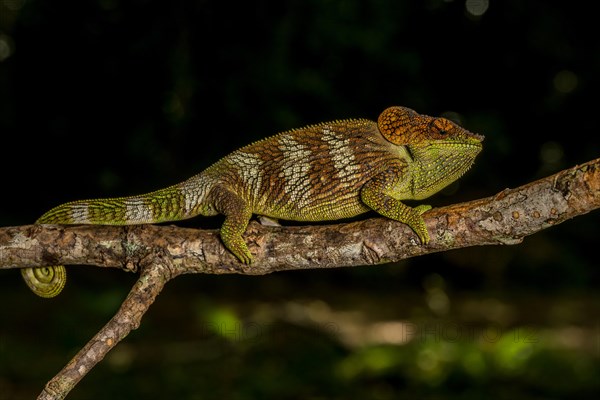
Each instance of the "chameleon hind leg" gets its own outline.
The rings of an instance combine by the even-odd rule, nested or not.
[[[230,251],[244,264],[250,264],[253,258],[242,236],[246,229],[252,215],[252,211],[247,201],[231,191],[221,186],[217,186],[212,189],[210,194],[212,203],[217,211],[225,216],[225,220],[222,225],[220,231],[221,239],[226,248]]]

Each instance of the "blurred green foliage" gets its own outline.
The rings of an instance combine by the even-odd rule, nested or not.
[[[2,226],[28,224],[52,206],[74,199],[143,193],[187,178],[236,148],[280,131],[327,120],[355,117],[375,118],[387,105],[404,105],[431,115],[450,113],[469,129],[486,135],[485,146],[473,169],[457,184],[430,200],[434,206],[484,197],[599,156],[600,140],[596,130],[596,94],[600,88],[600,45],[595,14],[583,4],[535,1],[260,0],[251,2],[120,0],[75,1],[9,0],[0,2],[0,131],[2,139]],[[68,398],[299,399],[351,398],[502,399],[595,398],[600,391],[600,308],[597,252],[598,214],[594,212],[529,238],[520,246],[465,249],[375,268],[284,273],[263,277],[187,276],[169,284],[140,326],[79,384]],[[51,302],[33,297],[14,271],[3,271],[0,281],[0,382],[0,399],[31,398],[113,314],[136,278],[132,274],[89,268],[70,268],[70,281],[64,294]],[[187,226],[216,227],[219,218],[184,222]]]

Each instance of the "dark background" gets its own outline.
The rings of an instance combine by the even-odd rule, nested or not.
[[[29,224],[49,208],[69,200],[143,193],[184,180],[238,147],[281,131],[323,121],[353,117],[375,118],[389,105],[404,105],[431,116],[452,112],[466,128],[487,136],[474,168],[459,182],[427,202],[437,206],[491,195],[599,156],[597,123],[600,61],[597,15],[581,3],[509,0],[485,1],[314,0],[227,2],[203,1],[73,1],[7,0],[0,3],[0,157],[1,177],[0,226]],[[139,327],[81,382],[68,398],[311,399],[339,398],[516,399],[587,398],[600,394],[600,310],[598,262],[598,214],[594,212],[528,238],[519,246],[474,248],[426,256],[392,265],[349,269],[280,273],[262,277],[189,275],[170,282]],[[113,314],[135,280],[135,275],[93,268],[70,268],[69,284],[58,298],[44,301],[30,293],[15,270],[0,273],[0,399],[31,398]],[[186,226],[218,227],[220,218],[186,221]]]

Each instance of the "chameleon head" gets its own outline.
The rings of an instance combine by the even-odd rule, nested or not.
[[[472,133],[446,118],[421,115],[411,109],[403,107],[389,107],[379,116],[378,125],[381,134],[390,142],[404,147],[410,162],[413,182],[414,199],[423,199],[440,190],[460,177],[470,168],[475,158],[482,148],[483,136]]]

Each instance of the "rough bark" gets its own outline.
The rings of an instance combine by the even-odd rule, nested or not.
[[[282,270],[343,267],[386,263],[424,254],[477,245],[519,244],[524,237],[600,207],[600,158],[514,189],[507,189],[492,197],[430,210],[424,215],[432,240],[427,246],[420,245],[414,233],[405,225],[388,219],[376,218],[348,223],[313,226],[273,227],[251,223],[245,237],[256,260],[251,266],[242,266],[220,243],[217,231],[210,231],[153,225],[125,227],[32,225],[0,229],[0,268],[5,269],[61,264],[79,264],[118,268],[134,271],[141,270],[140,277],[117,313],[46,387],[39,399],[61,399],[122,339],[139,326],[141,318],[169,280],[181,274],[194,273],[260,275]]]

